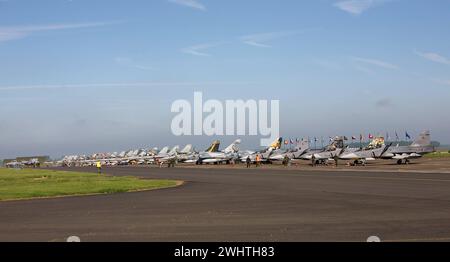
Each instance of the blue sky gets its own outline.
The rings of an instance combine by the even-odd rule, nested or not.
[[[205,148],[212,137],[173,137],[170,132],[170,104],[177,99],[193,100],[193,91],[203,91],[205,98],[220,99],[279,99],[281,108],[281,133],[286,137],[329,136],[339,134],[351,135],[409,131],[413,136],[425,129],[431,129],[433,139],[450,143],[450,122],[446,120],[450,111],[450,16],[450,0],[304,0],[244,0],[154,0],[150,1],[66,0],[0,0],[0,154],[0,158],[34,154],[48,154],[55,156],[71,153],[114,151],[131,148],[193,143]],[[256,137],[247,137],[243,146],[254,148],[258,143]],[[224,144],[234,138],[223,137]]]

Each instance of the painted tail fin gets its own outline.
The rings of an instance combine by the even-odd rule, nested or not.
[[[218,152],[219,150],[220,142],[219,140],[215,140],[211,145],[211,146],[206,149],[206,152]]]
[[[275,150],[281,148],[282,141],[282,137],[280,137],[276,139],[273,143],[269,145],[269,149]]]

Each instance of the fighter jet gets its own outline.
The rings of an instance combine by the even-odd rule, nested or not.
[[[239,156],[239,160],[240,158],[241,162],[246,162],[247,158],[249,157],[251,162],[255,162],[256,160],[256,155],[259,155],[261,158],[261,162],[271,162],[270,157],[274,154],[280,154],[284,152],[280,151],[276,151],[281,148],[282,138],[281,136],[274,141],[267,147],[262,150],[255,152],[248,152],[250,151],[240,153]]]
[[[23,164],[21,162],[15,161],[11,161],[13,162],[9,162],[5,164],[5,167],[10,168],[19,168],[23,167]]]
[[[192,144],[189,144],[185,146],[181,151],[177,152],[176,157],[178,162],[184,162],[195,158],[196,153],[193,148]]]
[[[428,153],[435,152],[435,148],[431,143],[430,131],[423,131],[419,136],[414,142],[407,146],[399,146],[398,144],[394,147],[390,147],[389,149],[383,156],[384,159],[392,159],[397,160],[397,164],[407,164],[411,161],[409,160],[419,158]]]
[[[237,153],[239,151],[239,147],[237,146],[241,143],[241,139],[237,139],[226,148],[222,151],[218,151],[206,152],[199,153],[198,158],[196,162],[197,164],[210,163],[218,164],[219,163],[224,163],[229,164],[233,159],[237,159],[238,156]],[[217,148],[218,150],[218,145]]]
[[[193,163],[200,164],[198,161],[200,157],[200,154],[208,153],[219,152],[220,141],[218,140],[216,140],[212,142],[212,143],[205,151],[201,152],[195,152],[195,151],[190,155],[189,159],[182,161],[185,163]]]
[[[286,150],[282,152],[280,152],[274,151],[269,158],[270,161],[282,161],[286,156],[290,159],[300,159],[303,155],[307,153],[309,149],[309,145],[308,141],[304,141],[302,140],[296,145],[294,149],[290,150]]]
[[[169,151],[169,147],[165,147],[156,155],[147,157],[145,158],[149,160],[149,162],[154,162],[157,160],[160,162],[164,162],[176,156],[176,155],[179,150],[179,146],[178,145],[174,147]]]
[[[331,144],[325,147],[321,150],[311,150],[301,156],[300,158],[306,160],[310,160],[314,157],[315,159],[317,164],[323,163],[328,160],[332,159],[336,156],[340,156],[345,151],[344,142],[344,137],[340,136],[336,136],[332,141]]]
[[[376,137],[371,141],[367,147],[351,152],[346,152],[346,150],[341,154],[339,158],[345,160],[354,160],[353,164],[356,165],[358,164],[365,165],[367,161],[376,160],[374,159],[382,158],[383,156],[388,150],[392,144],[386,145],[383,137]]]

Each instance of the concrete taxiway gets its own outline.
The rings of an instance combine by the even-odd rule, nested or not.
[[[184,185],[174,188],[143,192],[33,200],[0,202],[0,241],[63,241],[70,236],[78,236],[83,241],[365,241],[370,236],[377,236],[383,241],[450,241],[450,174],[390,172],[339,171],[321,170],[287,170],[268,168],[235,169],[225,168],[187,168],[117,167],[104,169],[105,173],[119,176],[130,175],[146,178],[166,178],[186,181]],[[69,170],[96,171],[91,168],[73,168]]]

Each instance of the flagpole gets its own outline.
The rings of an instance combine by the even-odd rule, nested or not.
[[[363,138],[361,133],[360,136],[360,149],[362,149],[362,138]]]

